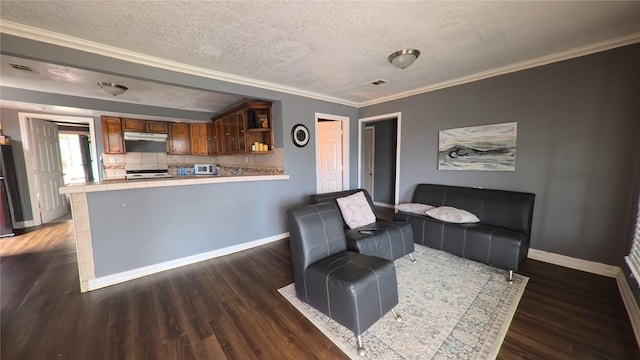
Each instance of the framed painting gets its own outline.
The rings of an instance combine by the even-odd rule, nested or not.
[[[492,171],[515,171],[517,128],[517,122],[506,123],[441,130],[439,133],[438,170],[469,170]]]

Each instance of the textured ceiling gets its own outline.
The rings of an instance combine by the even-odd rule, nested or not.
[[[640,36],[640,2],[584,2],[572,1],[498,2],[310,1],[305,2],[237,1],[214,2],[210,1],[113,2],[109,1],[4,1],[0,2],[0,19],[155,57],[261,82],[359,105],[409,93],[473,75],[629,35]],[[144,90],[163,92],[154,99],[159,105],[168,99],[176,102],[175,107],[203,109],[200,102],[179,101],[177,89],[164,89],[156,84],[144,85],[121,79]],[[403,71],[388,64],[387,57],[393,51],[407,47],[419,49],[423,54],[412,66]],[[78,70],[62,69],[63,76],[88,78],[95,83],[96,77]],[[131,92],[132,102],[149,100],[147,96]],[[388,80],[386,84],[375,87],[364,85],[378,79]],[[39,87],[37,80],[25,81],[24,87]],[[11,87],[23,80],[11,78]],[[74,93],[74,87],[70,84],[64,91]],[[3,58],[2,70],[4,83],[5,62]],[[201,100],[215,102],[204,95]]]

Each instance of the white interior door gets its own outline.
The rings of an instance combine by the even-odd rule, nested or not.
[[[318,189],[318,193],[323,193],[343,190],[343,165],[342,161],[343,157],[342,150],[342,121],[320,121],[317,123],[318,155],[318,180],[319,184]]]
[[[364,187],[373,199],[374,195],[374,169],[375,147],[375,127],[365,127],[365,143],[364,166],[365,166],[364,173],[365,171],[364,180]]]
[[[40,214],[42,223],[46,223],[52,220],[67,214],[68,210],[65,197],[59,194],[59,189],[63,184],[63,174],[60,154],[57,125],[58,124],[38,119],[30,119],[30,128],[32,136],[31,144],[33,151],[34,173],[37,185]]]

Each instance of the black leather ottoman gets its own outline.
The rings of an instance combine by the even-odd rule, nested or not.
[[[414,251],[413,230],[411,224],[404,222],[392,222],[379,220],[375,223],[359,228],[346,230],[347,246],[348,250],[357,252],[367,255],[375,256],[390,260],[395,260],[408,254],[412,261],[411,255]],[[370,234],[367,230],[371,230],[374,234]]]
[[[307,268],[305,272],[305,286],[308,304],[350,329],[357,334],[361,334],[395,306],[398,302],[396,272],[393,262],[373,256],[367,256],[352,252],[342,252],[318,261]]]

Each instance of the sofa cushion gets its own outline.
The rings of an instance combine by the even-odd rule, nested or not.
[[[434,206],[425,204],[417,203],[402,203],[395,206],[395,208],[399,211],[400,211],[424,215],[426,211],[434,208]]]
[[[443,206],[435,208],[426,211],[426,215],[432,217],[441,221],[453,223],[475,223],[479,222],[479,218],[472,213],[468,211],[447,206]]]
[[[343,218],[348,227],[352,229],[374,223],[376,219],[372,209],[364,195],[361,191],[345,197],[337,198],[336,200]]]

